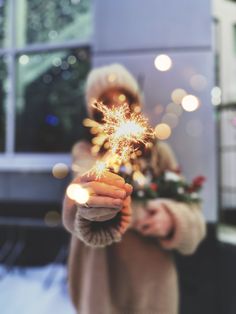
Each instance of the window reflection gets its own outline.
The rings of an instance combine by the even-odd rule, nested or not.
[[[7,23],[6,18],[8,7],[8,3],[10,2],[6,0],[0,0],[0,48],[1,48],[5,47],[7,43],[6,44],[7,39],[6,32],[6,27]]]
[[[17,31],[22,34],[18,34],[18,44],[21,46],[34,43],[51,42],[61,43],[70,40],[76,39],[87,40],[90,38],[92,27],[91,8],[90,10],[91,1],[87,0],[40,0],[42,1],[34,0],[28,0],[26,5],[24,7],[24,13],[26,17],[26,23]]]
[[[64,51],[59,51],[48,53],[22,55],[18,56],[17,63],[18,72],[16,106],[16,152],[68,152],[75,141],[85,136],[87,131],[81,124],[85,116],[84,95],[83,97],[85,79],[90,67],[89,48],[83,48]]]

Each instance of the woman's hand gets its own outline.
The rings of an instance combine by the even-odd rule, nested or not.
[[[160,200],[152,200],[154,201],[149,201],[147,205],[147,215],[143,218],[141,220],[137,221],[135,225],[136,229],[144,235],[147,236],[168,237],[173,232],[174,226],[174,221],[165,204]]]
[[[78,184],[82,187],[88,190],[90,196],[86,204],[80,204],[71,199],[66,195],[64,203],[64,211],[68,210],[67,211],[76,206],[78,209],[81,216],[86,219],[93,221],[103,221],[112,219],[127,203],[127,199],[132,192],[132,186],[126,184],[123,178],[117,175],[110,172],[105,172],[102,178],[96,179],[95,175],[88,171],[87,173],[74,179],[71,183],[74,184]]]

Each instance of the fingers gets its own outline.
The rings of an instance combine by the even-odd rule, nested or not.
[[[111,198],[112,197],[96,196],[90,196],[89,200],[85,203],[90,207],[97,208],[101,207],[104,208],[108,208],[121,209],[121,208],[123,205],[123,200],[119,199]]]
[[[110,197],[114,198],[125,199],[126,195],[126,190],[123,188],[118,188],[114,186],[106,184],[107,183],[93,181],[93,182],[84,183],[83,186],[83,188],[89,189],[90,195],[97,195]]]
[[[124,199],[127,196],[131,195],[133,189],[131,185],[126,183],[125,182],[123,178],[117,175],[110,172],[106,172],[104,176],[98,179],[97,179],[95,175],[88,171],[85,175],[78,177],[73,180],[73,183],[77,183],[82,185],[86,188],[90,188],[92,193],[111,197]]]
[[[101,182],[111,185],[121,188],[124,188],[125,182],[125,181],[122,177],[108,171],[106,171],[102,177],[98,178],[96,176],[93,172],[89,171],[82,176],[80,178],[80,182],[83,183],[94,181]]]
[[[129,196],[132,194],[133,190],[133,188],[130,184],[126,183],[125,183],[124,187],[126,191],[126,195]]]

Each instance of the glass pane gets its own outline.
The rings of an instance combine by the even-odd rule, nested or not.
[[[0,55],[0,152],[3,152],[5,148],[5,109],[6,91],[6,65],[4,61],[4,57],[1,57]]]
[[[75,141],[85,136],[87,130],[81,125],[86,113],[84,102],[84,85],[85,79],[90,68],[90,62],[89,49],[74,49],[70,51],[59,51],[47,53],[27,55],[22,55],[18,57],[18,69],[16,111],[16,152],[68,152]]]
[[[28,0],[26,5],[22,4],[27,0],[19,0],[19,8],[23,14],[18,15],[19,22],[18,23],[18,45],[22,47],[26,44],[31,44],[47,42],[61,43],[70,40],[88,40],[91,35],[92,26],[91,21],[92,21],[91,14],[91,0],[40,0],[42,1],[34,0]],[[25,14],[27,18],[23,18]]]
[[[9,1],[5,0],[0,0],[0,48],[2,48],[8,45],[9,36],[6,36],[7,30],[9,26],[8,24],[7,26],[7,20],[6,18],[9,6]]]

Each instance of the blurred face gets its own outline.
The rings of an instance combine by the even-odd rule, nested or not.
[[[135,110],[140,110],[140,105],[138,102],[137,98],[130,93],[123,89],[113,88],[108,90],[100,96],[98,100],[102,102],[105,105],[110,108],[121,106],[125,103],[127,103],[132,111]],[[99,122],[100,120],[101,122],[102,116],[100,112],[99,112],[94,111],[93,114],[95,120]]]
[[[118,89],[111,89],[102,94],[99,100],[105,105],[109,107],[112,107],[121,105],[128,102],[130,105],[130,101],[126,91],[125,91]]]

